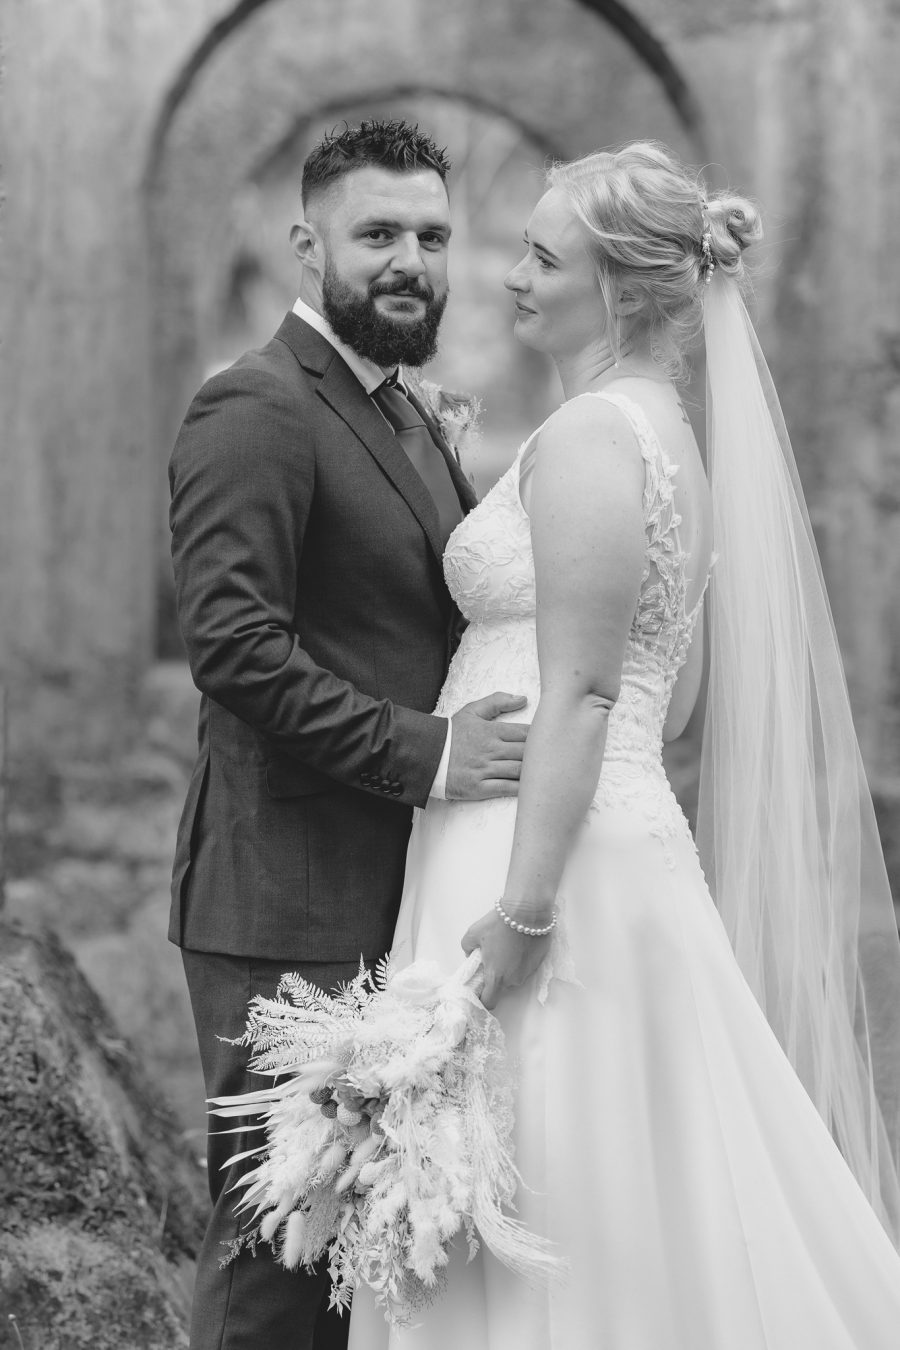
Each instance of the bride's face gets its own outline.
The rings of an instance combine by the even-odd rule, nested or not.
[[[552,188],[541,198],[528,222],[525,233],[526,254],[505,278],[504,285],[515,294],[515,335],[523,344],[548,353],[557,359],[575,355],[603,338],[606,329],[605,310],[593,263],[589,255],[584,231],[565,192],[559,188]]]

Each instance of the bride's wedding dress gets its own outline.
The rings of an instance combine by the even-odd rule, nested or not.
[[[483,1250],[467,1265],[464,1242],[454,1251],[446,1289],[411,1330],[390,1331],[366,1288],[354,1296],[350,1350],[895,1350],[900,1343],[900,1260],[790,1066],[741,974],[707,888],[688,826],[663,772],[661,736],[668,701],[702,602],[687,608],[686,566],[673,499],[673,469],[643,411],[623,395],[607,392],[636,432],[645,463],[646,575],[629,639],[619,700],[611,714],[600,783],[559,887],[560,922],[547,963],[531,983],[503,996],[496,1010],[518,1069],[516,1156],[523,1180],[518,1214],[530,1228],[555,1240],[571,1267],[566,1283],[547,1289],[529,1289]],[[447,582],[469,622],[437,708],[445,716],[497,689],[527,694],[532,716],[539,697],[533,558],[519,480],[533,437],[504,477],[453,533],[445,557]],[[451,973],[461,962],[460,936],[503,892],[513,836],[515,800],[432,803],[415,820],[394,949],[397,964],[428,958]]]

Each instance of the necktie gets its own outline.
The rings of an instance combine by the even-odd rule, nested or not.
[[[462,518],[462,511],[449,469],[443,455],[431,436],[418,411],[405,395],[393,376],[372,392],[372,397],[393,430],[397,441],[407,455],[412,465],[431,494],[438,512],[441,542],[445,546],[450,534]]]

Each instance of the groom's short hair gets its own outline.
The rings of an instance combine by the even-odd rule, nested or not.
[[[301,193],[304,209],[310,198],[351,172],[364,167],[377,167],[397,172],[415,172],[425,169],[435,171],[445,183],[451,166],[445,149],[439,149],[433,139],[414,125],[401,120],[368,119],[355,126],[344,124],[343,130],[326,133],[309,154],[303,166]]]

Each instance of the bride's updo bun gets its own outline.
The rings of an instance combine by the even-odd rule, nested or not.
[[[747,199],[729,192],[710,196],[706,213],[710,235],[711,251],[717,266],[729,275],[743,277],[743,252],[751,245],[761,240],[763,233],[760,214],[756,206]]]
[[[585,231],[610,323],[609,338],[617,358],[624,340],[649,334],[653,351],[675,376],[683,372],[684,352],[701,330],[703,293],[715,267],[740,281],[744,277],[743,252],[763,236],[759,212],[754,203],[729,191],[708,196],[697,172],[686,169],[669,150],[656,142],[634,142],[612,152],[593,153],[571,162],[554,164],[547,174],[547,187],[565,190]]]

